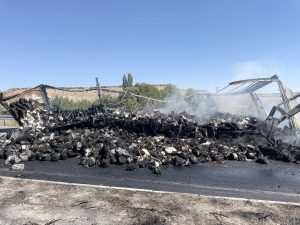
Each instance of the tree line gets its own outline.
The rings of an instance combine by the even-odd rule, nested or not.
[[[157,102],[147,99],[131,95],[130,93],[136,95],[148,97],[153,99],[164,100],[173,95],[179,93],[179,89],[175,85],[169,84],[160,89],[154,85],[143,83],[134,83],[133,75],[131,73],[123,74],[122,81],[122,87],[125,92],[116,97],[107,94],[101,93],[101,104],[108,107],[114,106],[119,107],[124,107],[130,109],[138,109]],[[51,103],[58,106],[63,109],[72,110],[78,108],[86,109],[91,106],[99,104],[99,100],[97,99],[94,101],[83,100],[79,101],[73,101],[67,98],[59,97],[56,96]]]

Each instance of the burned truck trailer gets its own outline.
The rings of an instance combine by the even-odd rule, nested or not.
[[[69,111],[58,108],[37,100],[21,98],[13,102],[3,103],[22,127],[14,132],[2,133],[0,140],[0,157],[5,159],[5,165],[13,169],[20,167],[14,166],[30,160],[54,161],[77,157],[81,165],[88,167],[96,166],[103,167],[108,167],[113,164],[120,165],[126,165],[126,170],[135,170],[139,168],[147,167],[156,174],[160,174],[160,166],[170,164],[181,167],[199,163],[222,162],[228,160],[251,161],[262,163],[268,163],[270,159],[296,163],[300,163],[300,147],[289,143],[285,143],[279,140],[272,142],[262,135],[257,126],[263,120],[253,117],[241,116],[219,113],[213,114],[208,122],[199,124],[196,116],[178,112],[164,113],[157,111],[133,111],[117,108],[107,108],[100,105],[93,106],[85,110],[79,109]],[[278,128],[279,132],[283,131]]]

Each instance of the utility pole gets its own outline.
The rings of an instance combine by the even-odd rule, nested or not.
[[[101,104],[101,91],[100,86],[98,81],[98,77],[94,78],[96,79],[97,90],[98,92],[99,104]]]

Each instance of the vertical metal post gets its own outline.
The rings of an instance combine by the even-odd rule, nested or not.
[[[283,100],[284,106],[286,112],[290,112],[291,109],[286,92],[286,90],[283,85],[281,81],[278,78],[277,83],[279,87],[280,93]],[[295,136],[297,135],[295,122],[293,117],[289,117],[289,123],[290,127],[295,135]]]
[[[39,86],[39,87],[41,91],[42,96],[45,104],[46,104],[48,111],[49,109],[49,100],[46,88],[46,85],[43,84]]]
[[[99,104],[101,104],[101,93],[100,86],[98,81],[98,77],[94,78],[96,79],[97,90],[98,92]]]

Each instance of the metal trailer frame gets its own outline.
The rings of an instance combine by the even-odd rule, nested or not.
[[[296,114],[300,112],[300,103],[292,109],[290,102],[300,97],[300,94],[295,95],[290,98],[287,97],[287,92],[282,82],[277,75],[273,75],[272,77],[268,78],[263,78],[249,79],[230,82],[227,86],[219,90],[218,93],[224,92],[226,90],[231,86],[237,86],[234,89],[222,94],[229,95],[234,95],[249,94],[257,110],[258,114],[263,119],[267,121],[271,120],[276,121],[276,126],[282,122],[287,119],[289,120],[289,125],[292,131],[296,136],[299,131],[299,127],[297,127],[295,121],[293,117]],[[279,105],[273,107],[269,114],[267,115],[262,103],[258,95],[254,92],[264,87],[273,82],[277,83],[282,101]],[[282,116],[277,119],[273,118],[276,111],[280,112]]]

